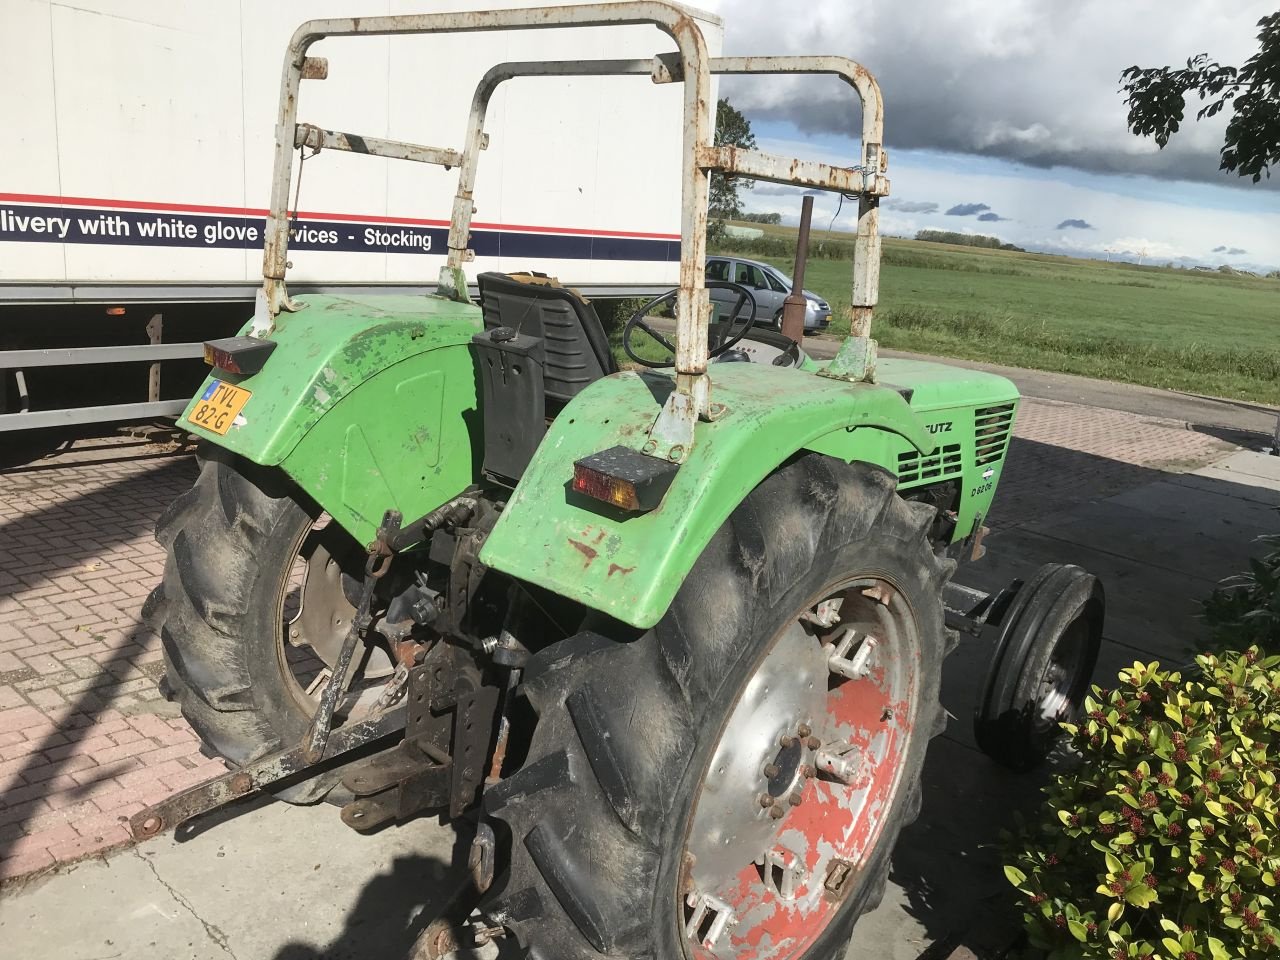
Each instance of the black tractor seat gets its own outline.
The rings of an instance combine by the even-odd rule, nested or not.
[[[618,370],[601,323],[590,301],[551,278],[535,273],[510,275],[488,271],[477,275],[485,330],[472,339],[480,376],[485,446],[483,470],[488,479],[511,486],[519,480],[546,431],[546,426],[572,399],[596,381]]]
[[[546,396],[566,403],[597,379],[618,371],[602,325],[592,304],[574,290],[561,286],[552,278],[535,273],[510,275],[488,271],[477,276],[486,331],[507,327],[518,335],[543,340],[543,374]]]

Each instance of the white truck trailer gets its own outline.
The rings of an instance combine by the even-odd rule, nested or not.
[[[269,3],[203,0],[0,0],[0,126],[8,135],[0,166],[0,431],[175,416],[202,375],[201,341],[233,333],[250,317],[262,274],[263,223],[268,200],[282,57],[292,30],[305,18],[431,12],[477,6],[444,0],[285,0]],[[502,85],[488,109],[489,144],[478,169],[476,192],[486,205],[475,213],[469,278],[484,270],[519,271],[534,263],[593,297],[638,296],[675,285],[679,255],[680,173],[677,153],[647,149],[650,142],[678,142],[680,84],[655,85],[645,76],[519,79]],[[303,114],[325,130],[416,143],[463,143],[465,107],[487,67],[497,62],[546,59],[550,40],[560,60],[625,59],[652,55],[654,32],[643,26],[618,30],[538,31],[539,35],[469,35],[464,45],[442,37],[380,37],[316,46],[313,55],[327,59],[327,77],[303,87]],[[424,293],[434,289],[444,254],[457,170],[304,146],[293,190],[290,287],[295,292],[388,288]],[[720,22],[707,15],[701,25],[717,56]],[[506,6],[533,6],[531,0],[503,0]],[[635,84],[649,84],[645,97],[634,97]]]

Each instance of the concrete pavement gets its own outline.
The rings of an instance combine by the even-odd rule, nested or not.
[[[186,843],[169,836],[78,865],[65,874],[48,876],[0,899],[0,951],[4,956],[73,960],[398,960],[405,958],[421,930],[443,910],[459,886],[453,830],[427,818],[369,836],[357,835],[340,822],[335,807],[298,808],[281,803],[258,803],[230,809]]]

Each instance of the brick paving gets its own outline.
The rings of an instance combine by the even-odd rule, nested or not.
[[[141,603],[162,574],[163,554],[151,535],[158,513],[194,480],[195,466],[190,454],[118,437],[80,441],[70,450],[0,474],[0,882],[126,843],[125,818],[153,801],[222,772],[222,764],[199,755],[196,737],[155,687],[163,668],[158,637],[140,620]],[[1062,403],[1031,400],[1024,402],[992,524],[998,530],[1070,505],[1148,483],[1162,470],[1186,470],[1213,461],[1233,447],[1178,423]]]
[[[164,555],[152,537],[154,522],[166,504],[192,483],[195,461],[179,451],[122,437],[78,441],[72,449],[0,474],[0,880],[97,852],[127,841],[124,818],[174,790],[201,781],[223,768],[198,754],[195,736],[158,691],[156,681],[163,669],[159,638],[140,621],[141,604],[162,573]]]

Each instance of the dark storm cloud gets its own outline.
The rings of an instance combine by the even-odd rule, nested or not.
[[[1083,219],[1065,219],[1058,224],[1055,228],[1057,230],[1070,229],[1093,230],[1093,226]]]
[[[978,220],[984,222],[1003,222],[1009,219],[993,212],[988,212],[982,214],[977,217]]]
[[[1120,72],[1135,62],[1145,66],[1176,65],[1202,50],[1224,63],[1239,64],[1256,48],[1256,20],[1275,3],[1248,2],[1197,16],[1188,3],[1181,15],[1161,16],[1158,30],[1153,29],[1153,3],[1117,4],[1110,0],[1081,0],[1073,4],[1003,0],[957,0],[944,6],[933,0],[898,0],[893,5],[875,4],[850,32],[847,1],[818,0],[806,8],[805,23],[779,32],[776,8],[759,0],[719,0],[726,25],[725,50],[731,54],[828,52],[851,56],[873,69],[883,89],[886,146],[994,157],[1043,168],[1063,166],[1104,174],[1142,174],[1250,187],[1250,180],[1219,172],[1219,155],[1226,116],[1194,123],[1194,105],[1181,129],[1162,152],[1126,130],[1126,107],[1118,90]],[[807,134],[858,134],[861,119],[847,88],[840,83],[794,78],[737,78],[720,81],[739,107],[755,118],[790,122]],[[1280,177],[1273,177],[1268,186],[1280,188]]]
[[[1224,253],[1229,256],[1235,256],[1244,255],[1248,253],[1246,249],[1235,247],[1228,247],[1224,245],[1213,248],[1213,253]]]
[[[953,206],[946,211],[946,215],[951,216],[971,216],[991,209],[986,203],[965,203]]]
[[[933,214],[937,212],[940,206],[937,202],[925,201],[910,201],[891,198],[880,204],[883,208],[905,213]]]

